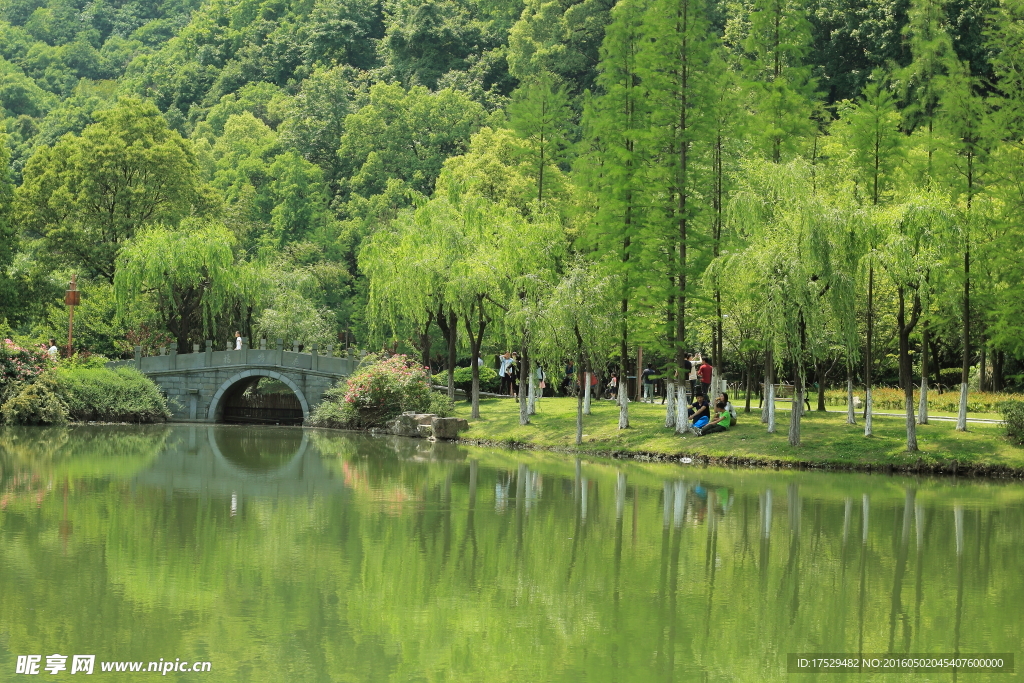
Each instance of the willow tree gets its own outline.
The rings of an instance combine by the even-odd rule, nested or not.
[[[847,160],[860,187],[860,194],[864,202],[875,210],[891,199],[891,191],[903,158],[902,137],[899,130],[900,119],[894,99],[881,75],[877,73],[865,88],[862,98],[857,103],[848,103],[840,109],[840,118],[833,126],[833,132],[847,150]],[[866,329],[864,363],[865,404],[865,437],[873,434],[872,416],[872,385],[873,355],[875,266],[877,239],[874,234],[874,221],[868,224],[866,267],[867,280]]]
[[[231,232],[221,225],[203,225],[194,220],[188,220],[177,230],[158,228],[144,232],[123,247],[118,255],[114,289],[118,315],[125,316],[137,307],[152,307],[161,323],[176,339],[178,352],[189,353],[191,343],[199,343],[212,333],[216,316],[230,300],[234,267],[233,249],[235,241]]]
[[[793,400],[789,429],[789,444],[800,445],[800,425],[806,388],[806,363],[819,357],[826,349],[825,332],[829,317],[851,316],[857,246],[857,214],[846,197],[813,192],[810,181],[811,169],[805,161],[794,161],[784,165],[761,162],[748,165],[732,208],[734,217],[750,227],[749,245],[739,257],[759,292],[763,303],[761,312],[776,361],[790,361],[795,371]],[[774,423],[769,422],[769,431],[774,431]]]
[[[886,233],[878,261],[896,288],[898,305],[897,312],[897,328],[900,383],[904,392],[907,452],[918,451],[914,402],[913,361],[910,348],[911,335],[921,318],[922,304],[930,295],[930,280],[927,274],[940,262],[940,242],[949,235],[949,227],[953,221],[943,199],[932,192],[925,192],[894,206],[884,214]]]
[[[359,256],[359,268],[367,277],[369,287],[367,309],[371,330],[382,335],[385,324],[393,338],[403,322],[410,323],[421,337],[424,365],[428,365],[429,327],[434,322],[444,331],[447,342],[448,396],[455,398],[454,375],[457,350],[459,315],[445,298],[445,288],[452,264],[460,258],[468,248],[461,226],[463,219],[456,207],[445,197],[438,197],[415,209],[408,209],[400,213],[387,229],[380,230],[365,242]]]
[[[581,257],[576,257],[556,286],[547,294],[537,312],[534,349],[537,359],[559,368],[567,358],[571,358],[577,367],[597,367],[606,362],[610,339],[614,338],[617,321],[606,313],[614,304],[619,291],[617,285],[602,267]],[[577,410],[575,444],[581,445],[583,430],[583,390],[577,394]]]

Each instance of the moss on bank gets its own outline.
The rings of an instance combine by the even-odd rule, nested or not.
[[[738,424],[726,433],[706,436],[677,435],[664,427],[665,406],[634,403],[630,405],[631,429],[617,430],[618,407],[609,401],[594,402],[591,416],[584,416],[584,442],[578,449],[574,446],[576,407],[575,399],[546,398],[538,403],[538,413],[531,417],[531,425],[519,426],[518,405],[510,399],[481,400],[481,420],[471,420],[465,440],[649,460],[675,460],[687,456],[699,463],[745,466],[807,467],[845,469],[968,474],[992,476],[1024,476],[1024,449],[1009,442],[1002,424],[969,424],[969,432],[956,432],[952,422],[938,421],[918,427],[919,453],[906,454],[904,419],[875,416],[873,423],[874,437],[864,438],[862,422],[855,426],[846,425],[845,414],[809,412],[802,417],[802,446],[793,449],[787,439],[788,412],[780,412],[778,433],[769,435],[756,412],[739,414]],[[469,404],[458,403],[456,415],[469,418]]]

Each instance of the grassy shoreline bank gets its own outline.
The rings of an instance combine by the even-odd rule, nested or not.
[[[576,400],[569,398],[543,398],[529,425],[519,426],[518,404],[510,399],[481,400],[481,420],[470,420],[470,430],[462,436],[465,442],[651,461],[677,461],[688,456],[696,463],[746,467],[783,467],[1011,477],[1024,477],[1024,449],[1009,442],[1000,424],[971,423],[967,432],[956,432],[952,422],[938,422],[918,427],[920,453],[905,453],[905,423],[901,417],[874,416],[873,423],[874,437],[865,438],[861,419],[856,426],[846,425],[845,413],[806,412],[801,422],[802,446],[793,449],[787,442],[789,411],[779,411],[776,434],[768,434],[756,410],[739,414],[737,425],[726,433],[706,436],[677,435],[664,427],[665,407],[659,404],[630,404],[630,430],[617,430],[618,406],[609,401],[595,401],[590,415],[584,417],[583,445],[575,447]],[[455,416],[469,418],[469,404],[458,402]]]

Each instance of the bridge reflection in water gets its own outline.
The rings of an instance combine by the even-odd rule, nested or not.
[[[132,479],[135,486],[163,489],[168,495],[177,492],[194,492],[204,496],[232,496],[233,506],[241,496],[295,496],[342,493],[345,487],[333,471],[325,467],[315,447],[311,446],[308,431],[291,427],[198,426],[177,429],[169,436],[164,449],[148,469],[141,472]]]

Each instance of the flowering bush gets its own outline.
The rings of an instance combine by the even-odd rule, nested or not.
[[[33,381],[37,377],[52,363],[49,359],[44,348],[33,349],[20,346],[10,339],[4,339],[0,345],[0,403],[5,401],[20,390],[24,383]]]
[[[353,375],[325,393],[323,401],[314,412],[311,423],[318,426],[349,427],[379,427],[406,411],[423,412],[429,410],[431,403],[430,379],[427,370],[405,355],[396,355],[385,359],[372,355],[367,357]]]

